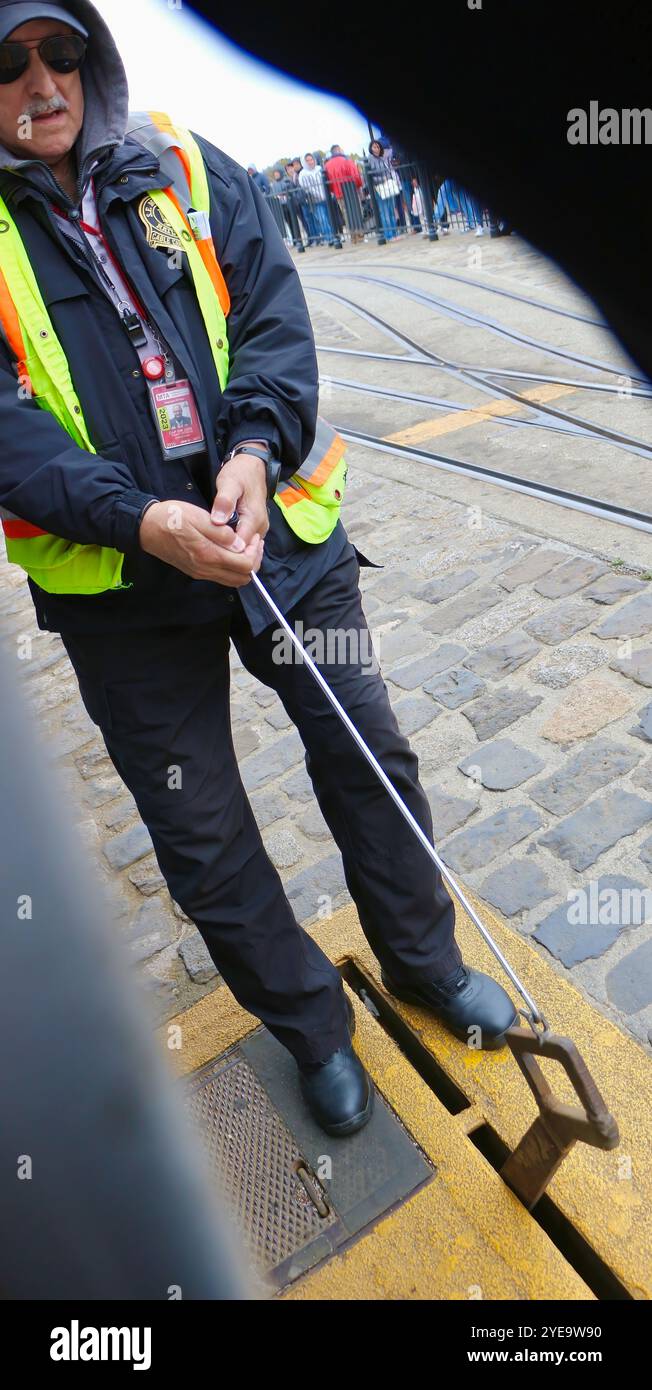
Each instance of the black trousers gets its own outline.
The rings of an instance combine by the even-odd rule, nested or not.
[[[253,638],[235,589],[232,616],[208,624],[112,634],[62,635],[88,712],[101,730],[111,760],[134,797],[171,894],[198,927],[217,968],[240,1003],[259,1018],[300,1063],[320,1061],[348,1041],[347,1013],[339,974],[308,933],[297,924],[278,873],[268,857],[239,773],[231,735],[229,644],[233,642],[247,671],[277,692],[304,742],[306,766],[321,810],[341,853],[345,876],[365,934],[378,959],[400,980],[441,978],[454,970],[462,958],[454,938],[454,906],[438,873],[277,622]],[[418,759],[399,730],[381,673],[370,668],[371,645],[358,586],[359,562],[350,544],[337,564],[286,615],[363,736],[432,842],[432,822],[428,800],[418,781]]]

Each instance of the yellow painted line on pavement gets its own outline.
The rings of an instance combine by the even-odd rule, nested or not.
[[[507,399],[497,399],[485,405],[451,413],[443,416],[432,417],[406,429],[383,437],[385,442],[393,442],[405,445],[417,444],[427,440],[485,422],[490,419],[519,413],[524,408],[521,403]],[[550,383],[525,390],[520,394],[534,404],[542,404],[560,397],[574,392],[577,388]]]

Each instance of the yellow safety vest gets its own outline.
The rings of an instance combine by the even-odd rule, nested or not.
[[[189,131],[173,124],[164,113],[150,112],[133,115],[129,128],[137,140],[172,165],[168,186],[149,195],[173,228],[188,258],[189,267],[206,329],[221,390],[225,391],[230,373],[227,324],[230,302],[210,232],[210,190],[201,150]],[[95,454],[63,349],[58,340],[17,227],[4,200],[0,196],[0,325],[14,358],[19,383],[41,408],[48,409],[79,446]],[[38,586],[48,593],[89,595],[132,586],[122,584],[123,553],[105,546],[81,544],[62,539],[1,509],[8,560],[21,566]],[[346,475],[343,442],[330,426],[320,419],[314,447],[295,475],[278,489],[275,499],[289,525],[303,539],[316,544],[328,538],[338,519]]]

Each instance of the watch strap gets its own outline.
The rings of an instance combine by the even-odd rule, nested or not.
[[[239,454],[244,453],[251,454],[260,458],[267,464],[268,459],[274,458],[270,446],[244,443],[235,446],[225,457],[223,461],[224,465]]]
[[[264,462],[266,471],[267,495],[268,502],[274,497],[280,476],[281,462],[275,455],[271,446],[266,444],[248,444],[244,442],[235,446],[224,458],[222,466],[241,453],[245,453],[258,457]]]

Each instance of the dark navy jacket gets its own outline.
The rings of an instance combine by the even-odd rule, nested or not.
[[[242,438],[266,438],[280,451],[286,480],[310,452],[316,428],[318,373],[312,330],[300,281],[263,198],[244,170],[210,143],[197,136],[208,170],[212,203],[211,220],[216,252],[232,299],[228,325],[232,372],[224,396],[220,391],[206,331],[187,266],[173,270],[167,252],[150,247],[137,209],[142,197],[160,184],[159,161],[129,136],[122,146],[101,157],[94,174],[98,213],[105,237],[151,318],[172,350],[178,369],[193,385],[208,445],[202,454],[166,463],[161,456],[139,360],[95,272],[52,215],[52,201],[67,206],[47,166],[34,163],[27,178],[7,170],[0,173],[0,189],[19,228],[48,311],[67,358],[97,457],[77,447],[54,418],[30,400],[20,400],[8,351],[0,343],[0,503],[22,519],[68,540],[111,546],[126,553],[123,576],[134,587],[95,596],[48,595],[30,581],[39,628],[66,632],[203,622],[229,612],[237,591],[255,634],[274,619],[251,583],[238,590],[191,578],[140,550],[138,520],[147,499],[182,499],[211,509],[217,473],[225,452]],[[285,612],[329,569],[348,542],[340,521],[328,542],[315,546],[297,539],[272,501],[264,560],[258,573]]]

